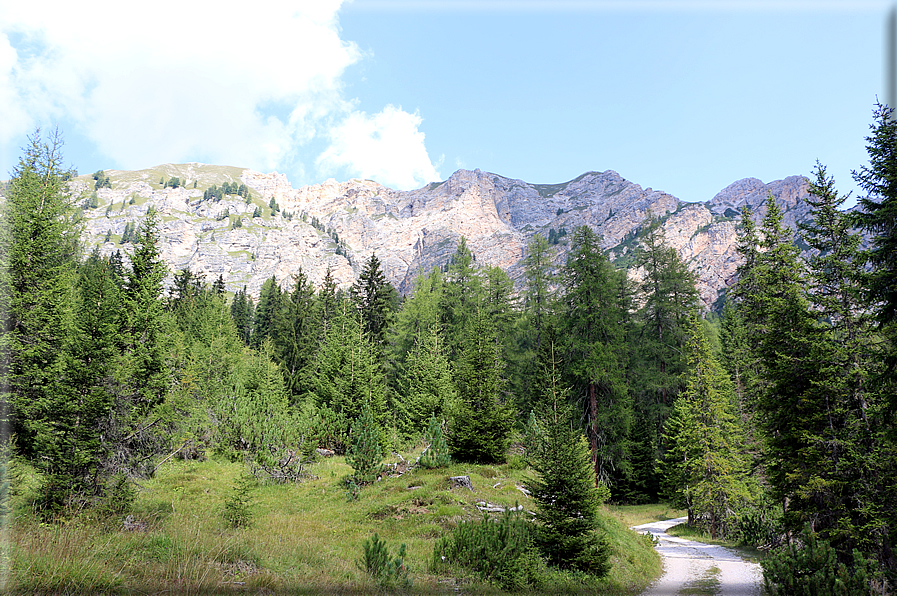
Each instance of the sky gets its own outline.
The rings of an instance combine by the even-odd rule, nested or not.
[[[294,186],[358,177],[409,190],[446,178],[459,168],[478,169],[539,184],[563,183],[589,171],[613,170],[632,182],[690,201],[707,201],[729,184],[750,176],[767,182],[793,175],[811,176],[818,159],[842,193],[860,194],[850,174],[868,162],[865,147],[876,99],[885,102],[885,23],[894,2],[875,0],[263,0],[231,7],[225,3],[157,0],[151,3],[36,0],[0,4],[0,178],[9,178],[31,134],[60,129],[67,163],[84,175],[100,169],[142,169],[165,163],[203,162],[285,173]]]

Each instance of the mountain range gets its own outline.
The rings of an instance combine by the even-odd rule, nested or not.
[[[800,175],[766,183],[753,177],[737,180],[705,203],[684,202],[667,193],[630,182],[613,171],[588,172],[561,184],[534,184],[477,170],[458,170],[447,179],[412,191],[394,190],[369,180],[329,181],[293,189],[284,174],[264,173],[240,168],[191,163],[163,165],[140,171],[105,170],[106,186],[97,188],[96,175],[73,178],[71,185],[84,211],[86,248],[98,246],[104,255],[115,251],[152,206],[161,216],[162,253],[172,272],[187,268],[213,281],[222,275],[230,292],[244,287],[256,297],[263,282],[272,276],[285,283],[301,268],[313,283],[320,284],[328,267],[340,287],[350,286],[371,254],[377,254],[388,278],[402,294],[411,292],[416,275],[447,263],[463,235],[478,263],[501,266],[520,286],[527,243],[535,233],[550,239],[553,262],[559,269],[565,261],[574,228],[586,224],[599,233],[611,259],[622,267],[632,263],[639,233],[650,215],[661,218],[666,240],[696,274],[703,304],[710,309],[734,280],[737,265],[736,226],[741,206],[750,206],[758,220],[763,216],[768,195],[776,198],[790,227],[809,219],[808,180]],[[242,197],[235,188],[245,186]]]

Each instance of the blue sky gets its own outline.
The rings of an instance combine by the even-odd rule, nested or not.
[[[884,30],[889,1],[520,0],[369,0],[261,1],[233,9],[202,3],[160,0],[150,9],[130,9],[117,2],[84,2],[58,10],[58,3],[2,3],[0,23],[0,177],[7,177],[34,126],[60,127],[66,140],[65,157],[82,173],[111,168],[136,169],[168,162],[200,161],[284,172],[294,185],[355,177],[371,178],[393,187],[412,188],[447,177],[458,168],[476,168],[535,183],[561,183],[589,170],[615,170],[628,180],[690,200],[708,200],[729,183],[748,176],[768,181],[795,174],[809,175],[817,159],[827,166],[842,193],[855,189],[849,173],[866,162],[865,143],[876,97],[884,97]]]

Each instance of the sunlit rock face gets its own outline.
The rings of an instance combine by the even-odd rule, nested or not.
[[[320,284],[328,270],[341,287],[352,283],[370,254],[378,255],[391,282],[403,293],[411,292],[416,275],[448,263],[463,235],[479,264],[503,267],[520,286],[527,244],[535,233],[559,238],[551,248],[556,267],[564,264],[575,228],[587,224],[602,236],[602,245],[621,266],[631,262],[639,231],[650,216],[661,218],[666,240],[697,275],[702,301],[709,308],[735,279],[737,265],[736,226],[741,208],[748,206],[758,221],[765,214],[767,197],[771,196],[783,207],[785,223],[792,227],[808,218],[808,180],[795,176],[766,184],[754,178],[739,179],[705,203],[686,203],[669,194],[627,181],[613,171],[589,172],[562,184],[533,184],[477,170],[458,170],[448,179],[413,191],[397,191],[368,180],[330,181],[294,189],[283,174],[199,164],[166,165],[135,172],[107,171],[113,188],[94,191],[92,177],[83,175],[72,183],[79,202],[87,205],[93,191],[97,207],[85,209],[85,246],[98,246],[105,255],[120,248],[127,254],[131,246],[120,241],[128,223],[138,224],[151,206],[160,214],[162,251],[172,273],[185,268],[204,275],[210,283],[222,275],[231,292],[244,287],[256,296],[263,282],[273,275],[286,286],[300,269],[316,284]],[[204,199],[205,189],[226,184],[249,188],[250,199],[230,193],[220,200]],[[178,178],[178,188],[163,187],[173,176]]]

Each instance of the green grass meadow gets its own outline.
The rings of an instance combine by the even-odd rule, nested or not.
[[[344,479],[352,470],[340,456],[321,460],[307,468],[314,477],[297,484],[256,485],[248,498],[251,526],[234,529],[224,518],[225,505],[246,469],[243,464],[213,458],[206,461],[168,461],[151,480],[142,481],[131,513],[133,530],[123,528],[124,515],[100,517],[88,510],[52,525],[40,522],[30,509],[30,495],[36,481],[26,471],[13,499],[14,513],[5,531],[0,592],[23,594],[355,594],[359,593],[484,594],[503,593],[497,588],[461,571],[454,576],[435,574],[429,569],[435,542],[463,520],[479,520],[483,515],[475,506],[479,502],[508,507],[518,504],[531,511],[535,505],[521,490],[528,472],[518,459],[500,466],[457,464],[438,470],[417,469],[397,477],[389,477],[362,489],[354,501],[347,496]],[[660,561],[648,540],[627,529],[629,525],[676,514],[662,505],[605,508],[601,525],[612,546],[612,572],[600,580],[559,572],[548,593],[636,594],[660,574]],[[359,565],[363,545],[376,532],[395,555],[401,543],[407,546],[406,562],[413,584],[400,589],[377,584]],[[469,475],[475,491],[451,487],[449,476]]]

